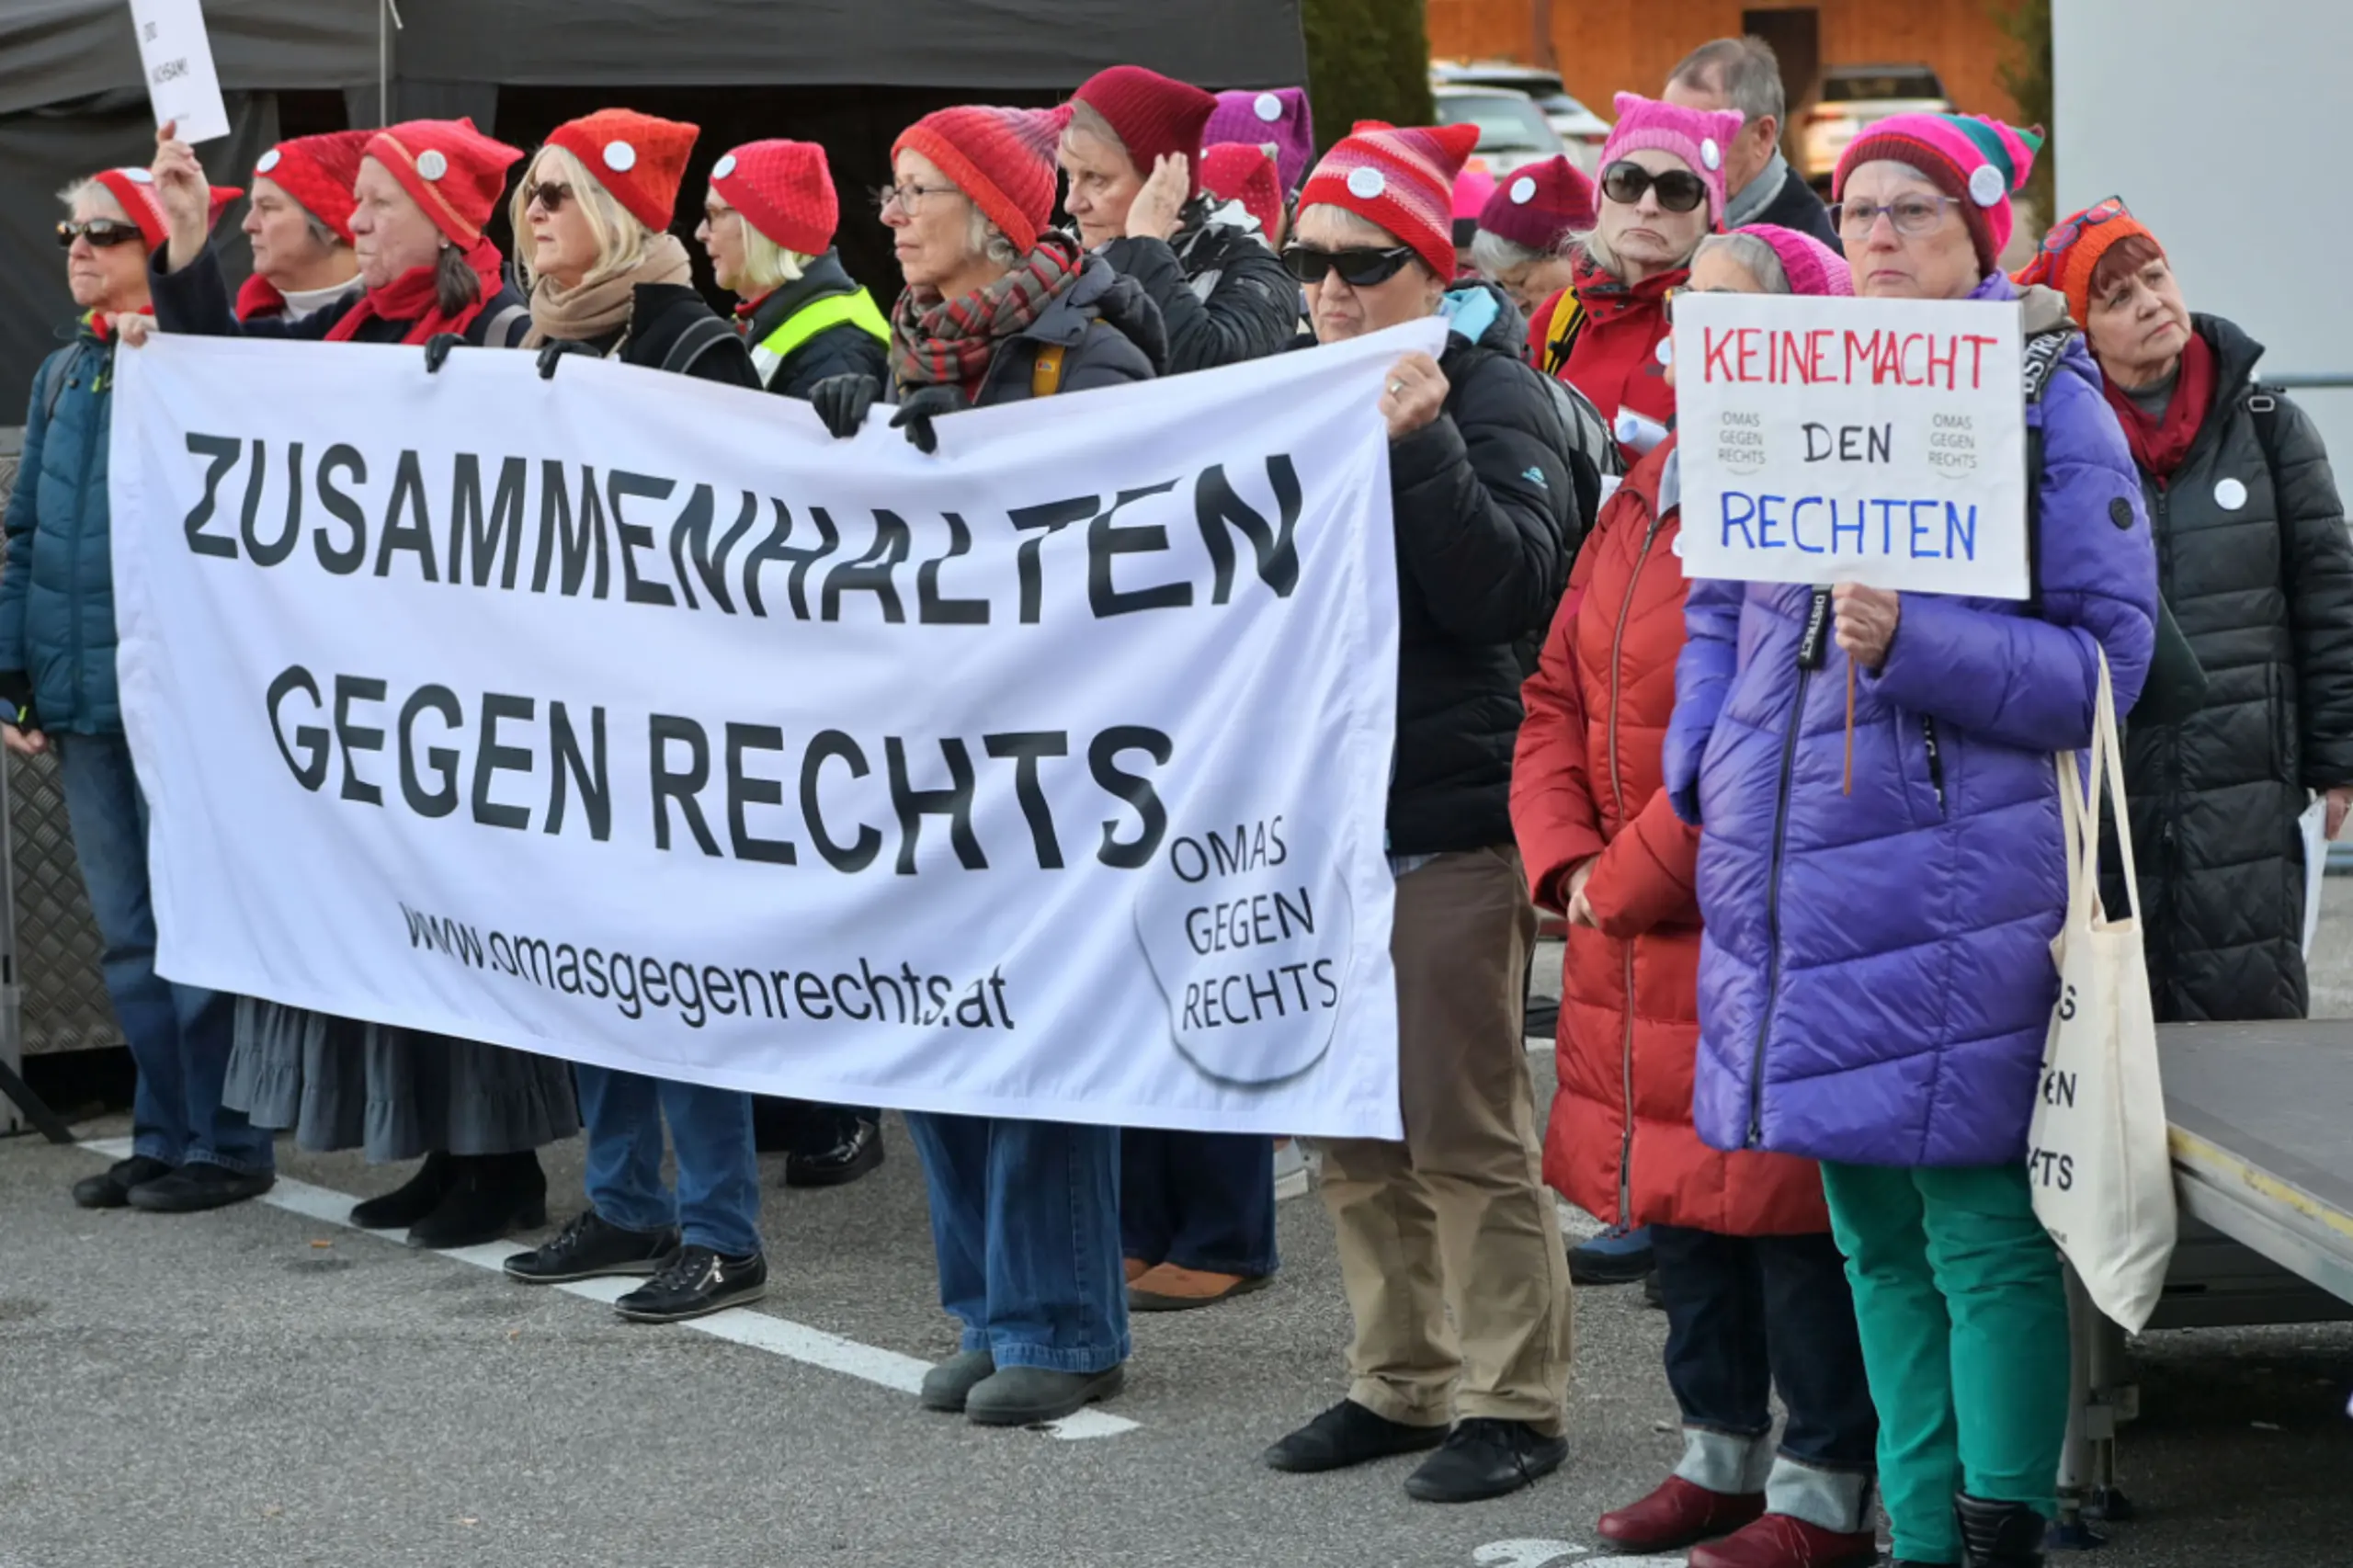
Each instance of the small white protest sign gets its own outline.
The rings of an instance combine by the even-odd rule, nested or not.
[[[1883,588],[2015,599],[2029,596],[2021,336],[2018,307],[1998,301],[1907,301],[1683,292],[1676,300],[1674,338],[1686,576],[1822,585],[1851,580]]]
[[[205,26],[200,0],[130,0],[142,70],[157,125],[177,121],[177,136],[186,142],[197,143],[229,135],[231,127]]]

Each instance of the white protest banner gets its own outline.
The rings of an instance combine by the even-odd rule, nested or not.
[[[178,139],[192,144],[228,135],[231,128],[204,20],[200,0],[130,0],[142,65],[157,126],[176,120]]]
[[[1675,300],[1674,347],[1686,576],[1822,585],[1849,580],[1884,588],[2005,598],[2029,595],[2020,326],[2013,303],[1893,301],[1683,291]]]
[[[856,439],[835,442],[801,403],[579,358],[541,381],[529,355],[460,349],[434,375],[416,348],[160,337],[119,358],[110,478],[125,722],[150,807],[159,969],[182,982],[654,1074],[834,1102],[1144,1126],[1400,1137],[1384,811],[1394,731],[1396,590],[1380,384],[1398,353],[1439,346],[1427,324],[1347,345],[1117,391],[1075,392],[941,419],[935,458],[876,418]]]

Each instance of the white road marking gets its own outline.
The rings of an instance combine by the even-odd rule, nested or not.
[[[932,1365],[918,1358],[857,1342],[750,1308],[736,1308],[675,1325],[753,1349],[849,1376],[904,1393],[915,1393]],[[399,1231],[365,1231],[350,1224],[351,1196],[281,1176],[259,1202],[308,1219],[403,1245]],[[1091,1408],[1039,1428],[1057,1439],[1080,1440],[1112,1437],[1139,1428],[1136,1421]],[[525,1249],[507,1241],[435,1251],[435,1256],[499,1274],[506,1260]],[[640,1282],[631,1278],[608,1278],[555,1285],[557,1291],[608,1305]],[[111,1162],[131,1157],[132,1142],[127,1139],[84,1140],[79,1146]]]

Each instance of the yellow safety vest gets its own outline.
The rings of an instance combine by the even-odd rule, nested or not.
[[[846,294],[827,297],[801,309],[784,322],[751,352],[755,365],[763,385],[784,359],[818,334],[842,324],[857,325],[887,345],[892,333],[888,323],[863,288]]]

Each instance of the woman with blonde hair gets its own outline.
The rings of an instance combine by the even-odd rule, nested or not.
[[[824,149],[815,143],[778,139],[751,142],[725,153],[713,166],[702,222],[695,233],[710,258],[717,284],[739,297],[735,323],[767,390],[805,400],[820,381],[844,372],[884,376],[891,327],[869,293],[849,277],[834,247],[839,203]],[[845,1140],[877,1151],[852,1176],[879,1160],[880,1142],[850,1139],[844,1125]],[[869,1128],[873,1113],[858,1112]]]

